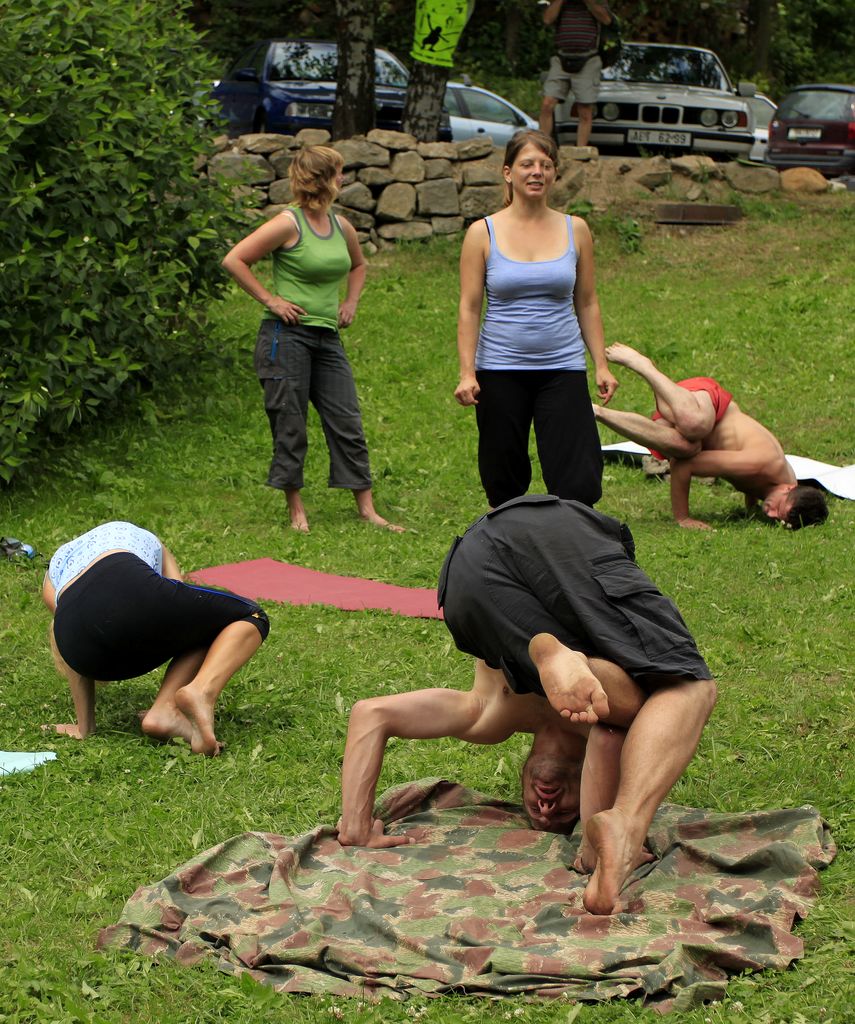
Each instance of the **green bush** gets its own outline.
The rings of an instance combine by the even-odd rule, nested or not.
[[[206,304],[224,280],[218,266],[223,239],[237,224],[239,212],[223,187],[196,176],[193,158],[208,146],[213,112],[208,96],[209,64],[191,27],[167,0],[138,0],[133,5],[104,0],[4,0],[0,52],[0,228],[0,330],[5,339],[0,375],[0,479],[8,482],[50,435],[135,397],[165,372],[173,374],[205,345],[201,328]]]

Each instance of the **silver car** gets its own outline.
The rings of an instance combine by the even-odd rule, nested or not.
[[[503,147],[515,133],[522,129],[537,129],[538,122],[513,104],[494,93],[464,81],[463,83],[451,82],[447,85],[444,104],[449,114],[452,138],[456,142],[475,137],[491,136],[495,147]]]
[[[748,156],[754,143],[754,116],[746,99],[757,91],[752,83],[742,82],[734,87],[718,57],[712,51],[695,47],[658,44],[624,43],[618,61],[603,71],[589,144],[601,149],[634,147],[643,151],[679,151],[731,157]],[[573,116],[572,96],[556,108],[556,131],[559,143],[574,143],[576,136],[576,122]]]

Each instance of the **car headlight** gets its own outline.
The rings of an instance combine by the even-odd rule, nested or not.
[[[615,121],[619,116],[620,111],[618,104],[611,102],[606,102],[601,109],[601,116],[608,121]]]
[[[332,114],[332,105],[323,103],[314,103],[292,102],[285,107],[285,115],[289,117],[322,118],[329,118]]]
[[[715,110],[708,108],[703,110],[700,115],[700,123],[706,127],[711,127],[717,123],[718,119],[718,115]]]
[[[736,111],[729,110],[722,113],[722,124],[727,128],[732,128],[736,126],[740,117]]]

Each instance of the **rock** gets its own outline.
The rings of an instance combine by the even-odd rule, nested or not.
[[[312,128],[306,128],[300,130],[294,138],[296,145],[302,146],[327,145],[331,139],[331,135],[326,129]]]
[[[780,174],[775,168],[755,165],[744,165],[734,161],[726,164],[724,168],[724,175],[731,187],[737,191],[754,194],[759,194],[780,190]]]
[[[829,190],[828,182],[820,172],[814,169],[805,167],[797,167],[780,172],[780,182],[782,190],[790,193],[797,192],[815,194],[823,193]]]
[[[423,158],[417,153],[413,151],[397,152],[392,158],[391,167],[391,173],[396,180],[402,182],[417,183],[425,180],[425,163]]]
[[[208,162],[208,175],[212,178],[221,178],[247,184],[265,184],[275,179],[275,173],[270,163],[261,155],[230,151],[214,155]]]
[[[205,153],[198,153],[193,160],[193,171],[197,174],[205,169],[207,165],[209,157],[209,154]]]
[[[453,176],[453,166],[450,160],[443,158],[431,158],[425,160],[425,179],[428,180]]]
[[[357,182],[342,188],[337,201],[344,207],[370,212],[375,208],[376,202],[370,189],[363,182]]]
[[[432,216],[436,215],[443,216],[458,215],[460,208],[459,196],[456,185],[452,178],[443,178],[420,183],[416,185],[418,213],[422,215]]]
[[[395,180],[390,170],[386,167],[364,167],[357,172],[357,179],[368,186],[378,187],[384,187],[390,184]]]
[[[294,197],[289,178],[273,181],[269,188],[269,201],[273,204],[285,204],[293,202]]]
[[[268,159],[275,172],[277,178],[282,178],[287,177],[289,168],[294,156],[295,150],[282,149],[269,155]]]
[[[230,147],[230,140],[227,134],[222,134],[212,138],[210,145],[210,153],[212,154],[222,152]]]
[[[370,238],[361,243],[362,250],[365,255],[369,257],[373,256],[379,251],[377,246]]]
[[[468,161],[463,167],[463,181],[465,185],[499,185],[503,184],[501,156],[497,161],[492,154],[488,158]]]
[[[265,155],[287,148],[294,143],[295,137],[291,135],[285,135],[273,133],[256,133],[239,136],[237,145],[240,151]]]
[[[333,144],[333,148],[341,154],[344,164],[344,168],[361,168],[370,166],[385,167],[390,164],[390,153],[386,148],[367,141],[361,137],[347,140],[341,140]]]
[[[555,183],[549,193],[549,204],[554,208],[561,209],[565,208],[567,204],[580,190],[584,186],[586,179],[586,165],[582,163],[575,163],[566,169]]]
[[[689,154],[684,156],[673,158],[670,162],[672,173],[688,176],[694,180],[703,182],[713,179],[723,179],[723,173],[720,166],[710,156]]]
[[[334,204],[331,211],[335,214],[342,216],[350,222],[357,231],[369,231],[375,226],[375,218],[369,213],[354,209],[349,208]]]
[[[847,192],[848,188],[845,182],[841,180],[830,180],[828,183],[828,188],[829,192],[834,193]]]
[[[693,183],[687,191],[686,196],[687,200],[694,202],[701,198],[703,194],[703,188],[697,183]]]
[[[431,217],[431,226],[435,235],[445,235],[458,233],[464,229],[465,223],[463,217],[457,216],[452,216],[448,217]]]
[[[418,144],[416,139],[412,134],[391,130],[373,129],[365,136],[369,142],[377,144],[394,151],[403,151],[416,150]]]
[[[262,212],[265,218],[269,219],[291,208],[290,204],[270,204],[263,208]]]
[[[416,204],[416,191],[412,184],[400,182],[395,182],[384,189],[378,200],[375,212],[379,221],[407,221],[414,215]]]
[[[589,146],[582,147],[570,145],[563,145],[559,147],[559,163],[563,164],[566,161],[588,161],[596,159],[600,156],[597,147]]]
[[[424,159],[433,158],[441,158],[453,161],[458,160],[458,153],[457,144],[446,142],[433,142],[427,143],[419,142],[417,145],[417,151]]]
[[[659,154],[652,157],[640,160],[628,173],[627,177],[633,182],[651,190],[667,183],[671,177],[671,168],[668,160]]]
[[[423,221],[412,221],[404,223],[384,224],[378,230],[380,237],[387,240],[412,240],[430,237],[434,233],[431,224]]]
[[[478,159],[490,155],[494,149],[491,136],[479,136],[481,137],[466,140],[455,144],[457,152],[457,159],[462,160],[469,160]]]
[[[460,194],[460,214],[469,221],[492,214],[503,208],[504,190],[503,186],[493,185],[486,186],[465,186]]]

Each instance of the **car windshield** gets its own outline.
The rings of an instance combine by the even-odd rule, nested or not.
[[[730,91],[730,87],[723,69],[713,53],[681,47],[649,46],[628,44],[623,46],[619,58],[615,64],[602,72],[603,79],[668,84],[701,87]]]
[[[799,90],[788,95],[782,102],[778,110],[777,117],[781,119],[803,118],[825,120],[847,120],[852,116],[854,93],[835,90]]]
[[[274,81],[312,81],[335,82],[337,77],[338,56],[336,43],[295,41],[273,43],[269,78]],[[379,85],[406,87],[409,73],[390,53],[378,50],[375,55],[375,82]]]
[[[318,43],[295,41],[275,43],[272,48],[269,78],[274,81],[283,80],[335,81],[337,72],[337,47],[331,43]]]

